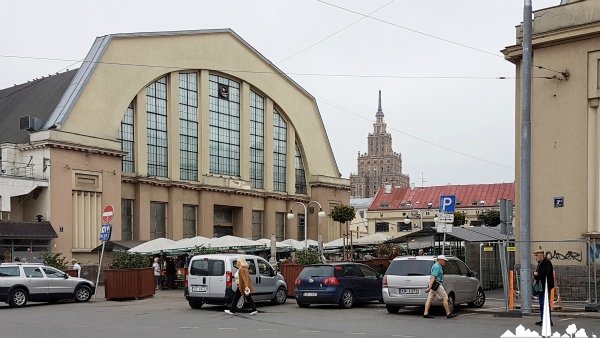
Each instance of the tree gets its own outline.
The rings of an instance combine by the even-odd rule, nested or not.
[[[335,206],[332,210],[331,215],[333,220],[338,222],[346,224],[346,235],[348,235],[348,222],[354,219],[355,213],[354,207],[347,205],[341,205]],[[344,245],[343,249],[344,260],[346,260],[346,246]]]
[[[53,267],[57,269],[62,270],[66,269],[67,265],[66,264],[66,257],[61,257],[63,253],[56,253],[52,254],[52,253],[51,253],[46,252],[42,253],[41,257],[45,265]]]
[[[479,220],[483,221],[484,225],[491,226],[496,226],[501,223],[500,218],[500,214],[499,210],[489,210],[481,213],[477,216],[478,220]]]
[[[455,211],[454,214],[454,219],[453,226],[461,226],[465,224],[465,222],[466,218],[464,213],[459,211]]]

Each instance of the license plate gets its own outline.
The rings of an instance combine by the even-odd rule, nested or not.
[[[419,294],[419,290],[417,289],[400,289],[400,294]]]
[[[317,295],[317,293],[310,292],[307,292],[303,293],[303,296],[308,297],[316,297]]]
[[[207,286],[192,286],[192,292],[206,292],[207,290]]]

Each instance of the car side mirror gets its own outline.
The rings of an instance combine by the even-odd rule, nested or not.
[[[66,272],[64,275],[64,279],[68,279],[70,277]]]
[[[377,279],[382,279],[383,278],[383,274],[379,273],[377,275]]]

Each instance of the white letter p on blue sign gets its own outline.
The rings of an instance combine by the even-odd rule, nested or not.
[[[455,209],[456,197],[455,195],[448,195],[444,196],[440,196],[440,204],[439,211],[443,213],[453,213]]]

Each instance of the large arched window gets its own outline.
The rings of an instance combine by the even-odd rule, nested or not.
[[[167,126],[167,101],[166,76],[147,86],[146,96],[147,104],[146,103],[147,115],[147,135],[148,157],[148,175],[153,176],[168,177],[168,149]]]
[[[118,134],[118,139],[121,143],[121,150],[128,152],[128,154],[122,157],[122,172],[135,172],[134,159],[134,114],[133,101],[128,107],[124,116],[121,122]]]
[[[274,111],[273,145],[273,186],[274,191],[286,191],[286,164],[287,142],[287,124],[282,117],[277,111]]]
[[[213,75],[210,75],[209,82],[210,83],[209,90],[210,95],[209,100],[209,120],[210,130],[209,141],[210,173],[224,175],[240,177],[240,106],[239,83],[226,78]]]
[[[257,94],[251,91],[250,94],[250,179],[252,188],[263,189],[264,187],[264,99]]]
[[[183,180],[198,180],[198,120],[197,73],[188,73],[190,74],[181,73],[179,76],[179,107],[180,129],[180,178]]]
[[[295,190],[296,194],[306,194],[307,190],[304,165],[301,153],[297,143],[295,146]]]

